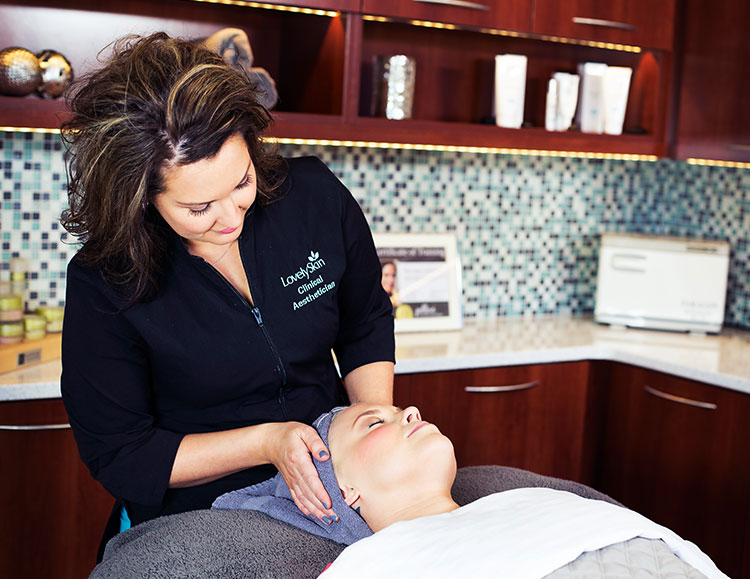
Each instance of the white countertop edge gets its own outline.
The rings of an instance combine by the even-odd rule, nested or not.
[[[22,401],[44,399],[57,398],[61,397],[60,383],[58,382],[45,382],[5,385],[0,386],[0,402]]]
[[[750,394],[750,380],[737,376],[693,368],[603,346],[582,346],[578,347],[504,352],[488,354],[449,356],[437,358],[414,358],[396,362],[395,370],[396,374],[432,372],[532,364],[595,360],[618,362],[641,367],[712,385]],[[18,384],[0,385],[0,402],[60,398],[61,394],[59,380]]]
[[[400,374],[482,368],[502,366],[592,360],[618,362],[641,367],[712,385],[750,394],[750,380],[737,376],[702,370],[600,346],[582,346],[580,347],[485,354],[473,356],[455,356],[440,358],[420,358],[397,361],[395,369],[396,374]]]

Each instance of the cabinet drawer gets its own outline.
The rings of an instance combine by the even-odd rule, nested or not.
[[[672,50],[674,32],[675,6],[674,0],[619,0],[604,2],[596,0],[578,0],[561,2],[557,0],[536,0],[534,9],[533,30],[536,34],[556,35],[580,39],[632,45],[667,50]]]
[[[412,19],[469,26],[508,29],[522,31],[530,31],[531,21],[531,0],[367,0],[363,0],[362,7],[363,14],[386,16],[407,19]]]
[[[560,363],[416,374],[397,380],[395,393],[396,405],[416,405],[425,420],[435,423],[453,442],[459,466],[497,464],[517,467],[552,476],[576,480],[583,478],[583,445],[588,367],[588,362]]]

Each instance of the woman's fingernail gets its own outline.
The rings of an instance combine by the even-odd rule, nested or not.
[[[321,520],[327,525],[330,525],[332,521],[328,516],[323,516]]]
[[[325,501],[321,501],[323,506],[324,506],[325,509],[327,509],[331,508]]]
[[[334,514],[333,516],[334,518],[334,522],[339,522],[340,520],[339,516]]]
[[[314,520],[315,518],[315,516],[311,513],[309,513],[308,516],[311,520]]]
[[[328,454],[325,450],[321,450],[319,453],[319,457],[322,459],[326,458],[328,455]]]

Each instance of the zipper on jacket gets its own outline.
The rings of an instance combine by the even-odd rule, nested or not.
[[[284,388],[287,382],[287,377],[281,357],[270,336],[262,320],[260,309],[256,306],[250,304],[225,277],[212,267],[216,273],[227,285],[247,308],[251,311],[273,356],[281,383],[278,396],[278,401],[282,409],[282,413],[286,420],[289,418],[284,393]]]
[[[276,362],[277,369],[279,373],[282,384],[279,390],[278,401],[282,409],[282,413],[287,420],[289,418],[284,393],[284,387],[286,384],[287,379],[285,370],[279,353],[272,341],[262,320],[261,312],[257,306],[253,306],[251,310],[263,334],[268,346],[272,353]]]

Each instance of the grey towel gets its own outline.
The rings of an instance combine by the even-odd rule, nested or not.
[[[327,525],[320,520],[307,518],[298,508],[292,499],[288,486],[280,474],[264,482],[224,494],[217,498],[212,505],[212,509],[226,510],[237,509],[248,509],[260,511],[310,533],[347,545],[371,535],[372,531],[360,515],[344,502],[334,473],[331,459],[324,461],[313,460],[321,480],[332,501],[332,509],[338,515],[340,520]],[[337,407],[317,418],[313,424],[324,442],[328,447],[328,433],[333,415],[345,407]]]

